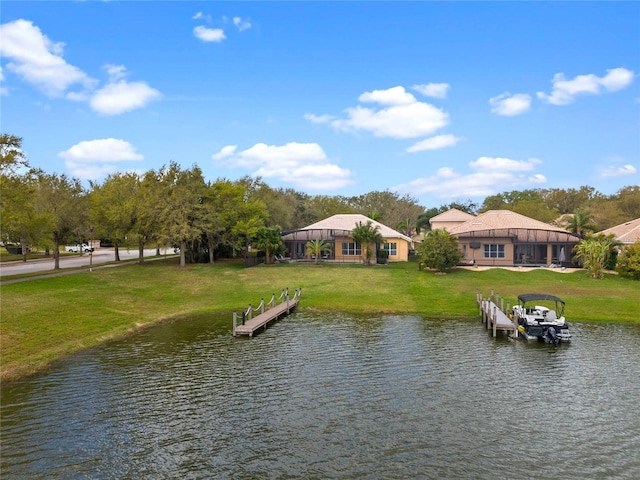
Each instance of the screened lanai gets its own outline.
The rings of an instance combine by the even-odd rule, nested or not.
[[[545,265],[572,266],[572,249],[581,239],[567,231],[548,229],[508,228],[495,228],[497,229],[475,230],[457,233],[460,247],[463,252],[465,260],[480,265],[521,265],[540,266]]]

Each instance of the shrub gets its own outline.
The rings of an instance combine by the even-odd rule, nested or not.
[[[633,244],[625,247],[618,257],[616,269],[621,276],[636,280],[640,280],[640,239]]]
[[[424,240],[416,249],[421,261],[426,267],[436,269],[441,272],[451,269],[459,263],[464,256],[458,247],[458,239],[442,228],[428,232],[425,236]]]

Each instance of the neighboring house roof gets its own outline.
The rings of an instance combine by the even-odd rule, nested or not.
[[[451,209],[446,211],[435,216],[430,219],[430,223],[435,222],[464,222],[468,220],[477,218],[471,214],[462,211],[455,208]]]
[[[451,228],[450,233],[455,234],[460,234],[469,232],[502,229],[517,229],[542,230],[566,233],[570,233],[565,229],[533,219],[509,210],[490,210],[468,220],[462,224]]]
[[[618,241],[624,244],[632,244],[639,240],[640,240],[640,218],[609,228],[598,233],[600,233],[607,235],[613,234]]]
[[[375,227],[377,226],[380,234],[385,238],[401,238],[411,243],[411,238],[383,224],[361,214],[337,214],[308,226],[299,230],[338,230],[351,231],[356,227],[359,222],[365,224],[369,221]]]

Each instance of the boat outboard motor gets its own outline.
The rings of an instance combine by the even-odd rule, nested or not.
[[[547,330],[546,335],[547,341],[556,345],[560,342],[560,338],[557,336],[557,332],[553,326],[549,326]]]

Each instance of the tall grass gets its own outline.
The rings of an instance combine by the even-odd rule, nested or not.
[[[493,289],[513,305],[520,293],[533,292],[557,294],[567,302],[566,314],[569,321],[592,321],[639,322],[638,310],[640,283],[610,275],[603,280],[591,280],[585,271],[564,274],[543,269],[526,272],[517,272],[501,269],[478,271],[460,269],[444,275],[418,270],[416,263],[401,263],[379,266],[340,264],[279,264],[246,269],[235,263],[220,263],[216,265],[192,265],[180,269],[174,259],[139,265],[127,265],[56,277],[35,279],[1,287],[0,374],[3,380],[15,378],[44,368],[54,360],[112,339],[123,337],[155,323],[202,313],[228,312],[231,329],[231,312],[243,310],[249,302],[256,306],[263,296],[268,302],[272,293],[279,295],[282,288],[303,288],[303,297],[299,308],[371,314],[395,313],[442,317],[476,317],[475,293],[479,291],[487,296]]]

